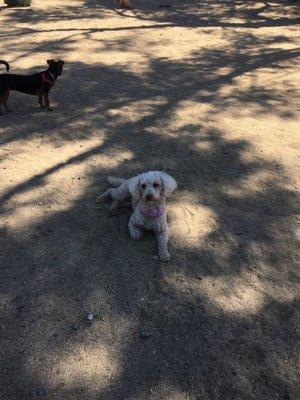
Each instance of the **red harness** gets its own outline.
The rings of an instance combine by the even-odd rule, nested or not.
[[[53,86],[55,85],[55,80],[53,81],[49,79],[47,72],[42,72],[41,77],[42,75],[42,79],[43,89],[46,89],[44,90],[49,91],[52,87]]]

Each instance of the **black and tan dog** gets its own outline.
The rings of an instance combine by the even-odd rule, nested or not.
[[[11,111],[8,106],[7,102],[9,95],[12,90],[32,95],[37,95],[39,98],[39,103],[42,108],[46,107],[48,111],[52,111],[49,100],[49,93],[57,78],[62,74],[64,61],[60,60],[56,61],[52,60],[48,60],[48,69],[38,73],[30,75],[4,74],[0,74],[0,115],[4,115],[1,111],[1,105],[3,105],[7,112]],[[0,64],[4,64],[8,72],[10,68],[9,65],[6,61],[0,60]],[[43,100],[44,98],[45,106]]]

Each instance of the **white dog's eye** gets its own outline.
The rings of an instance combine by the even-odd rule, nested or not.
[[[141,188],[144,189],[146,188],[146,184],[141,184]]]
[[[153,183],[153,186],[154,188],[158,188],[160,185],[157,183]]]

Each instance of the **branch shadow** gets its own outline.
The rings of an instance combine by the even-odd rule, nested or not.
[[[184,2],[179,2],[176,0],[169,0],[165,3],[169,7],[161,7],[165,4],[159,0],[154,0],[150,3],[146,0],[139,0],[133,10],[121,10],[114,7],[114,3],[110,0],[87,0],[82,4],[76,6],[72,4],[65,7],[49,7],[36,8],[32,7],[29,11],[25,9],[27,21],[34,23],[44,20],[48,22],[63,21],[71,18],[76,19],[104,19],[109,16],[110,18],[114,13],[126,19],[134,19],[144,21],[150,21],[158,23],[170,24],[170,26],[193,27],[207,27],[242,28],[253,29],[267,27],[279,27],[297,25],[299,24],[299,5],[292,1],[273,0],[272,3],[247,0],[229,1],[225,0],[221,1],[198,1],[188,0]],[[9,10],[9,17],[16,22],[22,22],[24,18],[24,10]]]
[[[299,53],[298,49],[281,49],[280,44],[290,40],[277,34],[264,40],[255,35],[223,32],[229,42],[227,47],[217,50],[203,48],[180,61],[152,58],[145,74],[137,75],[124,66],[91,65],[84,62],[69,62],[53,96],[57,111],[46,119],[40,133],[36,127],[42,115],[23,95],[16,94],[12,99],[12,107],[19,110],[17,115],[2,119],[0,147],[13,142],[21,144],[40,136],[46,141],[60,145],[100,135],[101,142],[1,192],[0,211],[4,222],[0,229],[1,301],[1,348],[3,352],[0,378],[1,400],[34,399],[42,396],[63,399],[147,400],[162,399],[296,399],[296,346],[298,334],[296,324],[297,240],[294,223],[298,208],[296,195],[282,166],[276,161],[259,157],[246,139],[229,140],[227,131],[214,127],[218,113],[232,106],[239,107],[252,115],[271,112],[283,121],[296,118],[291,102],[297,88],[282,83],[273,88],[261,86],[254,78],[248,88],[240,88],[235,79],[265,67],[271,70],[288,69]],[[136,243],[129,239],[126,226],[131,211],[121,210],[117,218],[108,218],[104,210],[95,208],[95,198],[106,186],[105,180],[108,175],[130,176],[149,169],[164,169],[179,181],[179,190],[169,202],[173,260],[169,265],[162,265],[155,257],[155,241],[151,235]],[[80,194],[69,200],[67,207],[56,203],[55,191],[42,191],[54,174],[62,173],[68,166],[87,164]],[[181,104],[188,99],[192,103],[211,106],[204,114],[211,126],[182,122],[180,129],[173,127],[171,121]],[[43,202],[48,207],[43,214],[14,229],[6,222],[12,218],[18,218],[27,207],[39,209]],[[190,26],[200,22],[194,10],[203,11],[208,2],[189,2],[176,8],[176,19],[194,15]],[[219,2],[229,12],[239,6],[250,27],[272,22],[261,20],[260,11],[250,15],[239,2]],[[57,43],[47,42],[35,46],[34,51],[43,53],[49,45],[66,52],[73,39],[69,37]],[[166,23],[175,16],[164,11],[154,15],[150,16]],[[74,96],[80,97],[84,106],[75,111],[71,103]],[[116,163],[100,162],[100,157],[113,158],[116,153],[123,155]],[[92,310],[95,319],[90,325],[83,317]],[[137,112],[128,117],[127,108],[137,105]],[[140,339],[140,331],[149,331],[149,339]],[[86,13],[95,2],[86,2]],[[130,44],[130,39],[123,39],[121,45]],[[80,80],[81,85],[74,85],[74,78]],[[32,23],[41,16],[32,15]],[[221,90],[230,85],[230,93]],[[48,15],[49,21],[56,17]]]

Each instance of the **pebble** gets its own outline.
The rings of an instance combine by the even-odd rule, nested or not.
[[[139,335],[140,338],[144,340],[149,338],[150,337],[150,333],[146,331],[142,330]]]
[[[93,319],[93,314],[87,314],[86,318],[88,321],[92,321]]]
[[[72,327],[73,330],[76,331],[80,330],[80,326],[78,324],[74,324]]]

